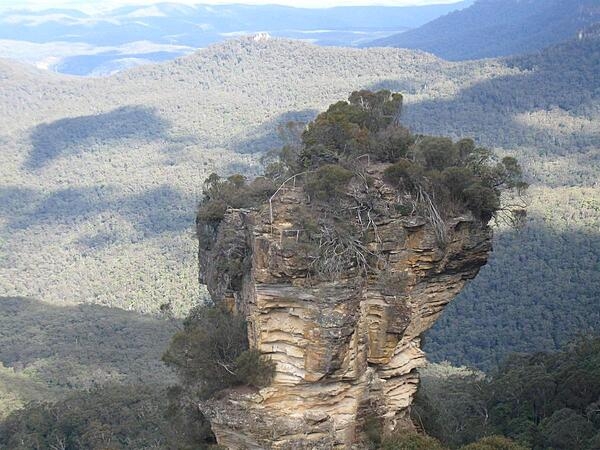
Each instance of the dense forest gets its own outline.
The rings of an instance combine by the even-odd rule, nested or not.
[[[417,49],[429,52],[448,60],[464,60],[513,55],[533,52],[574,37],[580,30],[599,21],[600,15],[595,0],[478,0],[470,7],[447,14],[415,29],[368,43],[367,46],[388,46]]]
[[[535,69],[532,80],[513,81],[510,88],[500,79],[472,89],[468,99],[455,104],[469,105],[464,111],[476,111],[477,105],[487,105],[480,115],[498,118],[497,127],[502,130],[501,108],[529,108],[534,103],[545,110],[546,129],[527,136],[503,133],[500,139],[506,148],[523,146],[516,151],[534,186],[530,192],[529,224],[519,231],[500,230],[496,235],[497,245],[490,262],[477,278],[445,312],[441,319],[428,334],[425,347],[434,361],[447,360],[488,370],[501,362],[508,353],[558,349],[578,333],[594,332],[599,322],[598,295],[600,288],[600,233],[600,196],[597,185],[600,139],[599,130],[593,125],[599,116],[598,103],[600,60],[598,29],[591,29],[579,39],[547,49],[535,55],[509,58],[510,63],[523,68]],[[441,129],[446,129],[452,117],[466,124],[458,114],[451,115],[452,108],[436,107],[432,104],[426,108]],[[535,141],[546,142],[543,134],[553,129],[552,122],[557,129],[574,131],[572,135],[557,136],[542,146]],[[571,92],[572,86],[586,86],[578,93]],[[562,70],[565,63],[578,69],[569,71]],[[537,89],[535,85],[550,89],[550,93]],[[590,117],[584,122],[576,117]],[[464,332],[454,332],[459,325]],[[537,130],[545,129],[539,124]]]
[[[571,155],[584,153],[597,148],[600,135],[594,122],[600,118],[598,99],[600,60],[600,28],[593,27],[579,37],[571,37],[565,42],[544,49],[536,53],[505,58],[500,61],[518,72],[476,82],[454,95],[411,103],[406,108],[404,120],[414,131],[461,136],[466,135],[477,136],[479,141],[486,145],[511,149],[537,159],[551,155]],[[593,158],[598,157],[594,151],[585,157]],[[532,170],[540,161],[531,161]],[[572,167],[575,176],[580,168]],[[551,170],[546,176],[557,176]]]
[[[600,139],[598,132],[600,83],[597,33],[592,30],[571,41],[534,54],[504,59],[450,63],[421,52],[392,49],[358,50],[314,47],[308,44],[281,40],[257,41],[250,39],[233,40],[167,64],[136,69],[111,78],[80,80],[41,72],[0,60],[0,144],[3,156],[0,193],[0,306],[7,320],[0,353],[0,400],[4,416],[31,400],[62,399],[66,392],[108,382],[135,383],[149,378],[164,390],[173,378],[158,362],[178,322],[205,295],[198,287],[193,213],[204,181],[211,172],[258,174],[264,151],[280,147],[286,122],[305,123],[314,118],[317,110],[359,88],[386,88],[403,92],[405,104],[402,121],[415,133],[477,139],[475,144],[496,147],[502,156],[518,156],[530,185],[527,223],[520,231],[497,229],[496,253],[478,277],[448,308],[434,329],[425,338],[425,346],[433,360],[475,366],[490,373],[510,352],[558,349],[580,332],[597,331],[600,264],[598,162]],[[61,337],[44,344],[50,335]]]
[[[513,356],[488,375],[470,370],[441,365],[430,366],[422,374],[422,383],[411,415],[420,428],[431,436],[406,434],[395,436],[381,436],[377,427],[370,430],[368,448],[386,450],[519,450],[534,449],[575,450],[596,450],[600,444],[600,372],[600,340],[596,338],[580,338],[556,353],[541,353]],[[175,411],[166,398],[177,399],[179,394],[154,386],[109,385],[82,393],[71,394],[58,402],[33,402],[0,422],[0,448],[8,450],[95,449],[154,449],[210,448],[215,444],[205,421],[179,405]]]
[[[548,449],[561,450],[594,450],[600,447],[600,339],[596,337],[580,337],[556,352],[543,352],[514,355],[504,361],[488,375],[465,369],[458,369],[442,365],[434,365],[424,371],[421,385],[413,412],[413,417],[427,433],[438,438],[452,449],[487,435],[505,435],[526,447],[536,450]]]
[[[493,368],[512,352],[527,352],[557,349],[578,333],[597,333],[600,314],[598,307],[598,288],[600,284],[600,236],[594,228],[557,229],[545,226],[537,220],[522,230],[502,232],[497,239],[491,262],[455,301],[449,305],[442,316],[425,338],[425,347],[431,360],[440,361],[447,360],[459,365],[466,365],[488,370]],[[585,208],[586,199],[582,198],[576,203]],[[590,212],[598,216],[599,209]]]

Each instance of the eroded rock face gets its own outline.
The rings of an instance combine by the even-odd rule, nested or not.
[[[491,231],[467,214],[446,221],[447,241],[441,246],[431,224],[425,218],[392,213],[381,215],[375,220],[373,239],[366,244],[386,265],[387,280],[382,281],[373,275],[350,269],[334,279],[322,279],[311,274],[311,261],[300,244],[302,230],[295,218],[297,208],[308,203],[303,187],[283,188],[261,211],[230,210],[218,230],[216,245],[212,252],[200,252],[201,279],[214,297],[248,319],[250,345],[276,361],[276,374],[271,386],[260,390],[230,391],[220,398],[203,403],[202,409],[211,422],[219,444],[232,449],[350,448],[359,444],[365,417],[376,416],[388,430],[412,426],[407,412],[418,385],[417,368],[425,364],[419,336],[433,324],[443,309],[486,262],[491,246]],[[379,180],[375,185],[381,202],[390,205],[397,201],[399,194]],[[218,254],[237,258],[234,265],[243,271],[236,277],[220,268]]]

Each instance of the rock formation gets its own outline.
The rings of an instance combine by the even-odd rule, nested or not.
[[[444,220],[444,239],[440,241],[439,232],[425,215],[395,207],[415,200],[383,181],[383,167],[375,165],[366,168],[380,213],[372,221],[365,245],[370,255],[377,255],[375,264],[386,268],[379,272],[350,267],[333,277],[321,277],[313,271],[314,260],[303,242],[304,229],[298,218],[300,209],[308,207],[325,210],[328,205],[310,201],[301,183],[289,182],[260,209],[229,210],[213,236],[215,244],[210,251],[200,251],[200,278],[208,287],[214,300],[224,302],[230,309],[247,317],[250,346],[276,361],[276,374],[271,385],[262,389],[232,389],[200,406],[210,420],[219,444],[232,449],[350,448],[360,443],[366,418],[376,418],[387,431],[410,426],[409,408],[419,382],[417,370],[426,362],[420,347],[420,335],[433,324],[444,308],[485,263],[491,248],[491,230],[467,212]]]

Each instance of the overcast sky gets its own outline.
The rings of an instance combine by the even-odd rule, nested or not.
[[[155,0],[58,0],[0,0],[0,10],[26,8],[41,9],[57,7],[68,7],[80,9],[89,12],[132,4],[146,5],[165,2],[187,4],[221,4],[234,3],[257,4],[278,4],[301,7],[322,7],[367,5],[371,6],[378,5],[399,6],[450,3],[455,3],[460,0],[377,0],[373,1],[365,0]]]

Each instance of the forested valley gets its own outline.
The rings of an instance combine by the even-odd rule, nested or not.
[[[173,334],[182,330],[182,319],[208,296],[198,284],[194,219],[204,180],[214,171],[228,176],[242,171],[249,179],[263,171],[264,154],[287,143],[321,110],[360,89],[401,91],[405,101],[401,121],[412,133],[475,139],[475,143],[519,160],[527,183],[527,218],[518,230],[500,222],[495,225],[495,250],[489,262],[424,337],[424,347],[434,364],[422,372],[423,383],[412,418],[431,438],[409,435],[402,443],[384,439],[376,428],[372,434],[372,448],[423,448],[592,450],[599,448],[600,352],[598,340],[600,277],[600,37],[596,26],[535,53],[495,59],[449,62],[422,52],[397,49],[327,49],[288,40],[240,38],[165,64],[134,69],[106,79],[79,79],[46,73],[9,61],[0,61],[0,146],[3,156],[0,191],[0,449],[200,448],[214,444],[203,420],[193,421],[196,444],[188,447],[190,423],[173,408],[175,376],[160,360]]]

